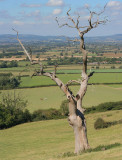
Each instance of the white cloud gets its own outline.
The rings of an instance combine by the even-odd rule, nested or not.
[[[53,11],[53,15],[57,15],[61,13],[63,11],[60,9],[54,9]]]
[[[24,3],[20,6],[23,7],[32,8],[41,7],[41,4],[28,4]]]
[[[117,10],[118,10],[122,9],[122,3],[119,1],[109,1],[107,5],[107,7]]]
[[[47,4],[47,6],[63,6],[64,4],[63,0],[49,0]]]
[[[40,20],[41,19],[41,15],[40,10],[37,10],[27,13],[24,11],[20,12],[20,15],[23,20],[28,19],[28,18],[31,19]]]
[[[12,24],[17,25],[24,25],[24,22],[16,20],[12,22],[14,23]]]
[[[120,2],[118,1],[109,1],[107,5],[107,6],[111,7],[115,6],[119,6],[120,4]]]
[[[36,17],[40,16],[40,10],[35,10],[35,11],[28,14],[26,15],[29,17]]]

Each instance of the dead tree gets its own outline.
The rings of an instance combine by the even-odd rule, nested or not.
[[[55,67],[54,72],[49,73],[44,71],[42,63],[38,60],[39,61],[33,61],[32,58],[25,48],[22,43],[18,37],[18,33],[16,30],[17,34],[17,39],[24,51],[24,52],[30,61],[32,65],[35,64],[39,64],[40,66],[40,70],[36,71],[32,76],[34,75],[34,76],[38,75],[39,76],[46,76],[50,78],[54,81],[56,82],[56,83],[65,94],[69,103],[69,114],[68,119],[69,123],[72,127],[74,131],[75,139],[75,153],[77,154],[82,151],[90,148],[88,141],[87,134],[86,120],[84,114],[85,109],[82,106],[82,101],[85,94],[87,90],[88,81],[89,79],[93,74],[93,72],[88,75],[87,72],[87,52],[85,48],[84,39],[84,35],[92,29],[97,27],[100,24],[105,24],[107,21],[107,19],[101,20],[99,20],[99,16],[104,12],[105,8],[104,6],[104,10],[101,12],[100,13],[92,12],[88,9],[90,14],[88,21],[88,26],[79,26],[79,22],[80,16],[78,15],[76,22],[74,20],[69,13],[71,9],[67,12],[68,19],[72,22],[73,26],[72,26],[67,23],[60,25],[59,24],[58,20],[56,17],[57,24],[58,22],[59,27],[67,26],[72,28],[76,28],[79,34],[80,39],[76,39],[72,41],[79,41],[80,43],[80,49],[83,55],[83,67],[81,77],[81,81],[70,80],[70,81],[65,84],[56,76],[56,69],[57,65],[55,65]],[[73,95],[72,91],[69,88],[69,84],[73,83],[74,82],[81,84],[79,90],[76,95]],[[92,20],[93,16],[97,16],[97,20],[94,22],[92,22]]]

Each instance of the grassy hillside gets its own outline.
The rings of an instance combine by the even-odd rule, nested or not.
[[[66,99],[66,97],[63,93],[59,88],[55,86],[56,87],[46,87],[36,88],[20,89],[16,89],[15,91],[21,95],[26,100],[28,100],[28,106],[27,108],[31,111],[33,111],[39,109],[58,108],[59,108],[62,101]],[[101,103],[113,101],[111,102],[122,100],[122,89],[115,89],[117,88],[101,85],[90,85],[89,87],[88,85],[88,90],[83,100],[83,105],[86,107],[90,107],[94,105],[97,105]],[[79,89],[79,87],[77,86],[71,86],[71,90],[76,94]],[[14,92],[14,90],[5,90],[6,91],[2,91],[2,93]],[[2,95],[3,94],[0,94],[0,98]]]
[[[72,152],[74,151],[74,137],[72,129],[68,124],[66,119],[62,120],[56,120],[44,121],[29,123],[24,124],[16,126],[12,128],[0,131],[0,160],[24,160],[22,159],[29,160],[55,160],[59,159],[64,160],[78,160],[82,159],[87,160],[97,160],[95,159],[102,160],[120,160],[122,157],[122,145],[117,147],[108,149],[109,150],[87,153],[82,153],[84,154],[78,156],[68,157],[65,158],[61,156],[63,153]],[[107,146],[111,144],[120,143],[122,142],[122,129],[121,125],[116,125],[105,129],[97,130],[94,129],[94,123],[98,117],[102,117],[105,121],[121,120],[122,111],[111,111],[107,112],[94,114],[90,114],[86,116],[88,128],[88,137],[91,148],[94,148],[100,145],[105,145]]]

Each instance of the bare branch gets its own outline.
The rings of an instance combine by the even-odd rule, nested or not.
[[[73,80],[69,80],[71,81],[68,81],[66,85],[68,86],[69,85],[73,83],[76,83],[81,84],[81,81]]]
[[[57,23],[60,28],[64,26],[67,26],[71,28],[75,28],[75,27],[70,25],[67,23],[62,24],[60,25],[58,20],[57,17],[55,19]]]
[[[17,40],[18,38],[18,31],[13,28],[11,29],[17,33]]]
[[[87,28],[83,31],[81,31],[81,35],[82,33],[83,35],[88,32],[92,29],[95,28],[100,24],[104,24],[108,21],[106,17],[104,20],[99,20],[99,16],[104,12],[107,5],[107,3],[104,7],[104,9],[100,12],[99,13],[92,11],[87,7],[88,11],[89,9],[90,15],[88,21],[89,22],[89,26],[79,27],[80,28]],[[92,19],[95,14],[97,17],[97,21],[96,21],[92,23]]]
[[[80,15],[78,13],[77,22],[77,27],[79,27],[79,21]]]
[[[80,19],[79,15],[77,19],[77,25],[74,20],[69,13],[71,11],[71,7],[67,12],[67,15],[74,25],[77,30],[78,30],[78,31],[80,35],[80,31],[78,26],[79,22],[79,17]]]
[[[16,39],[19,43],[23,49],[24,51],[24,52],[29,59],[32,65],[37,64],[41,65],[40,66],[40,70],[35,70],[35,71],[32,75],[31,77],[36,76],[41,76],[41,75],[49,77],[54,81],[56,82],[56,83],[61,89],[65,94],[67,97],[67,99],[71,99],[72,98],[73,100],[73,97],[75,102],[75,99],[73,95],[74,94],[70,94],[72,93],[68,87],[69,86],[64,85],[62,81],[58,78],[56,76],[56,69],[58,65],[55,65],[55,71],[52,73],[44,72],[43,70],[43,66],[41,62],[39,61],[41,60],[36,61],[32,61],[32,59],[30,55],[25,48],[20,40],[19,41],[18,35],[18,31],[14,30],[16,29],[12,29],[16,32],[17,32],[17,39]]]
[[[30,57],[30,55],[27,51],[18,37],[18,30],[17,32],[14,28],[13,30],[17,33],[17,39],[24,51],[24,52],[27,56],[32,63],[31,55]]]
[[[108,3],[106,3],[103,9],[104,10],[97,14],[98,16],[102,14],[102,12],[103,14],[106,8],[107,4]]]

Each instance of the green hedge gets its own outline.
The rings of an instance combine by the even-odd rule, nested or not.
[[[95,121],[94,126],[95,129],[107,128],[113,125],[122,124],[122,119],[118,121],[109,122],[105,122],[102,118],[99,118]]]
[[[40,110],[34,111],[32,114],[28,111],[30,110],[25,109],[26,105],[26,102],[21,100],[20,98],[14,99],[12,101],[11,97],[9,98],[4,98],[3,100],[5,99],[4,103],[1,103],[0,106],[0,129],[3,129],[8,128],[14,126],[18,124],[35,121],[47,120],[54,119],[60,119],[68,116],[68,102],[67,100],[63,101],[61,105],[59,110],[53,109],[44,110]],[[111,110],[118,110],[122,109],[122,101],[118,102],[111,102],[103,103],[97,106],[94,106],[90,108],[87,108],[85,112],[86,114],[98,112],[103,112]],[[106,128],[109,126],[114,125],[120,123],[122,123],[120,119],[120,122],[113,121],[115,122],[103,122],[105,121],[99,118],[95,123],[95,128],[97,129],[102,128]]]
[[[87,108],[85,112],[86,114],[99,112],[103,112],[111,110],[121,110],[122,108],[122,101],[118,101],[120,102],[108,102],[100,104],[97,106],[93,106],[89,108]]]

